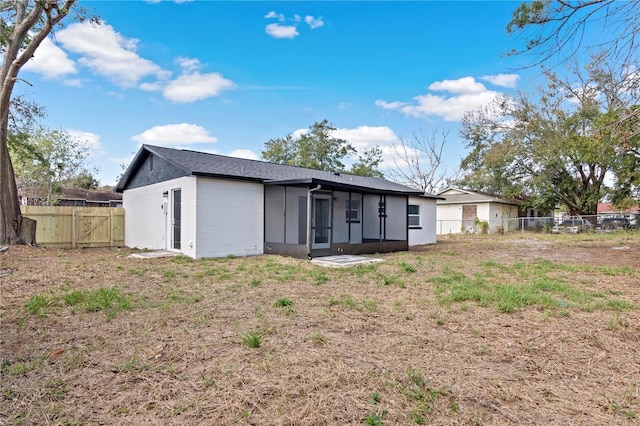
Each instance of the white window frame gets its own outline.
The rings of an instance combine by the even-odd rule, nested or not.
[[[407,212],[408,216],[408,224],[409,228],[421,228],[421,214],[420,216],[421,205],[419,204],[408,204]],[[417,209],[417,213],[411,213],[411,207],[416,207]],[[417,224],[412,224],[412,218],[417,218]]]

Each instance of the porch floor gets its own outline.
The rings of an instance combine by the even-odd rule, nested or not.
[[[355,255],[333,255],[329,256],[325,256],[314,258],[310,262],[323,266],[330,267],[343,267],[356,265],[361,264],[373,263],[382,261],[382,259],[363,256]]]

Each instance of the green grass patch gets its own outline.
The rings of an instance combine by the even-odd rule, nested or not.
[[[324,270],[315,270],[310,273],[310,275],[313,281],[313,285],[321,285],[329,281],[329,278]]]
[[[172,289],[168,292],[167,297],[171,302],[178,302],[187,304],[191,304],[199,302],[204,299],[204,294],[197,292],[187,292],[181,289]]]
[[[30,313],[34,315],[42,316],[46,316],[49,312],[52,306],[55,302],[55,298],[48,298],[46,295],[36,294],[27,301],[26,306]]]
[[[242,340],[243,344],[250,348],[257,348],[261,347],[262,343],[262,337],[263,339],[262,333],[249,331],[250,332],[247,332],[243,335]]]
[[[293,305],[293,301],[290,299],[285,297],[283,298],[278,298],[274,304],[275,307],[287,307]]]
[[[302,279],[305,279],[306,275],[307,275],[302,267],[298,265],[281,263],[274,257],[270,257],[266,259],[264,267],[268,278],[276,280],[280,282],[290,282]]]
[[[48,297],[40,294],[32,296],[26,304],[26,306],[30,313],[40,316],[46,316],[50,310],[61,305],[61,300],[67,306],[74,308],[79,306],[84,308],[85,311],[92,312],[104,311],[108,320],[113,319],[119,311],[129,310],[131,306],[131,296],[114,287],[107,288],[102,287],[97,289],[89,291],[83,290],[72,290],[61,295]]]
[[[399,265],[402,271],[406,273],[415,273],[417,270],[414,266],[404,261],[403,261],[399,263]]]
[[[411,410],[411,424],[426,424],[428,421],[428,415],[431,411],[433,403],[440,397],[447,397],[452,393],[449,391],[435,388],[430,386],[429,382],[425,380],[420,372],[413,368],[405,372],[406,376],[399,384],[400,392],[416,407]]]
[[[38,369],[44,365],[44,358],[38,358],[32,361],[24,359],[19,359],[14,362],[8,360],[3,362],[1,366],[2,372],[14,376],[23,375]]]
[[[381,276],[381,285],[385,286],[394,285],[395,285],[401,288],[405,288],[406,286],[405,282],[400,277],[396,276]]]
[[[482,306],[495,306],[498,311],[508,313],[531,306],[538,306],[548,309],[577,309],[586,311],[605,310],[621,311],[633,309],[633,305],[616,299],[612,299],[601,293],[582,290],[574,287],[559,272],[576,272],[580,267],[555,263],[547,260],[541,260],[530,263],[517,263],[510,267],[506,267],[495,262],[484,262],[480,265],[490,270],[470,276],[445,266],[441,275],[431,278],[430,281],[435,284],[435,293],[438,301],[446,305],[456,302],[473,301]],[[518,272],[514,278],[513,271]]]

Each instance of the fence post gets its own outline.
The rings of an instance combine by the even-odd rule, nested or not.
[[[114,247],[114,229],[113,231],[114,223],[114,213],[113,209],[110,210],[109,223],[108,229],[109,231],[109,235],[110,247]]]
[[[77,232],[77,225],[76,210],[77,209],[73,208],[72,213],[72,248],[74,249],[76,248]]]

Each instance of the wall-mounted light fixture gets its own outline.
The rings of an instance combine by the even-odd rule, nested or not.
[[[162,195],[163,199],[163,204],[161,205],[161,209],[165,211],[166,214],[166,211],[168,203],[168,191],[164,191]]]

